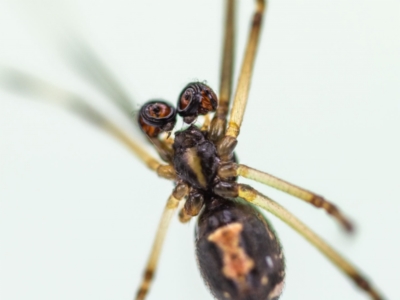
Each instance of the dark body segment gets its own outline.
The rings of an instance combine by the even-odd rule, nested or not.
[[[196,253],[200,270],[207,285],[215,297],[220,300],[278,300],[284,284],[284,260],[280,243],[271,226],[260,212],[252,206],[239,200],[230,200],[212,196],[206,203],[204,210],[200,214],[196,230]]]
[[[186,129],[175,133],[175,140],[173,145],[174,153],[173,163],[178,177],[195,188],[206,191],[211,188],[211,184],[216,174],[219,161],[214,144],[206,138],[205,134],[201,130],[194,126],[191,126]]]

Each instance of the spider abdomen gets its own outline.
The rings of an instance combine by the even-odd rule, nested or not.
[[[284,284],[284,260],[280,243],[271,226],[260,212],[252,206],[239,200],[229,200],[217,197],[213,197],[206,205],[199,217],[196,229],[196,253],[200,270],[207,286],[218,300],[275,300],[279,298]]]

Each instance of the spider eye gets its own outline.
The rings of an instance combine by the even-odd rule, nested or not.
[[[196,119],[199,114],[204,115],[211,111],[215,111],[218,104],[218,100],[216,95],[212,89],[208,86],[202,83],[194,82],[195,83],[190,83],[184,88],[179,97],[177,106],[177,110],[178,114],[184,118],[184,122],[190,124]]]
[[[167,132],[172,130],[176,122],[176,111],[174,107],[166,102],[161,100],[154,100],[146,103],[141,107],[139,115],[139,125],[143,132],[150,137],[157,137],[158,134],[162,132]]]

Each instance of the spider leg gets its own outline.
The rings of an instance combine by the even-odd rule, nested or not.
[[[261,29],[262,21],[266,4],[266,0],[256,0],[256,8],[254,13],[250,32],[240,72],[238,83],[236,89],[232,107],[230,111],[230,117],[227,130],[225,135],[221,140],[218,146],[217,150],[220,157],[223,161],[227,161],[231,159],[233,154],[233,151],[237,143],[237,137],[239,133],[245,110],[248,98],[249,91],[255,58]]]
[[[306,239],[331,261],[336,266],[349,277],[362,289],[370,295],[371,299],[378,300],[384,300],[383,296],[376,291],[362,274],[336,251],[318,236],[314,232],[282,206],[269,198],[261,194],[251,187],[243,184],[238,184],[233,188],[237,191],[237,195],[241,198],[268,211],[280,219],[291,227]]]
[[[67,48],[68,54],[70,57],[74,66],[94,84],[98,89],[104,93],[106,97],[114,103],[128,118],[133,124],[136,129],[138,128],[137,120],[132,116],[135,111],[134,102],[128,94],[117,81],[114,76],[104,63],[100,60],[92,49],[82,41],[74,38],[68,45],[72,45]],[[172,147],[169,147],[169,144],[164,141],[167,139],[150,138],[150,141],[156,149],[162,160],[170,163],[172,158]]]
[[[8,69],[0,69],[0,84],[4,84],[7,88],[46,100],[70,110],[104,130],[116,138],[129,148],[146,166],[155,171],[160,176],[169,179],[175,179],[175,172],[172,166],[168,165],[162,165],[157,159],[150,155],[146,149],[133,139],[129,135],[101,113],[86,102],[82,97],[53,85],[47,82],[19,71]]]
[[[225,27],[222,61],[220,79],[220,91],[218,107],[211,124],[210,131],[210,139],[215,142],[219,141],[225,133],[229,103],[231,98],[233,74],[234,47],[235,35],[235,20],[236,0],[226,0]]]
[[[336,206],[321,196],[317,194],[297,186],[274,176],[269,174],[240,164],[230,163],[224,165],[219,169],[218,173],[221,178],[226,178],[240,176],[262,183],[287,193],[313,205],[318,208],[321,208],[334,217],[348,232],[352,231],[354,227],[350,220],[348,220]]]
[[[72,63],[80,73],[86,77],[122,111],[134,125],[135,128],[137,128],[136,120],[132,116],[135,109],[131,98],[125,90],[121,86],[107,67],[98,57],[92,49],[82,41],[75,38],[71,41],[69,41],[66,51]]]
[[[138,300],[144,300],[147,294],[149,289],[152,282],[164,241],[169,225],[174,213],[178,207],[181,199],[188,193],[188,189],[187,185],[181,183],[176,186],[172,194],[169,198],[167,202],[160,220],[155,238],[153,244],[151,252],[147,262],[146,266],[140,286],[135,299]]]

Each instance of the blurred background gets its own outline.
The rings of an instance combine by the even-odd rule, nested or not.
[[[296,199],[261,185],[250,183],[292,211],[364,272],[388,299],[399,299],[398,278],[400,244],[398,240],[400,201],[399,182],[400,154],[400,5],[398,1],[271,1],[264,25],[247,109],[237,149],[240,162],[265,171],[321,194],[338,205],[357,225],[356,235],[348,236],[324,213]],[[133,299],[164,204],[173,187],[171,183],[159,178],[140,163],[124,145],[66,110],[29,96],[11,92],[1,87],[0,94],[0,299]],[[111,104],[101,89],[107,82],[96,86],[75,69],[70,50],[79,45],[94,54],[111,72],[128,97],[134,101],[131,119],[144,101],[153,98],[163,98],[175,103],[182,88],[191,80],[205,81],[218,92],[222,29],[223,1],[136,1],[118,0],[44,1],[0,0],[0,69],[15,68],[77,94],[100,109],[134,137],[143,140],[126,117]],[[272,215],[271,220],[278,232],[286,254],[287,276],[283,299],[368,299],[328,261],[301,237]],[[193,243],[194,220],[190,225],[182,225],[175,218],[168,234],[155,281],[148,299],[213,299],[203,283],[196,266]],[[240,1],[238,9],[236,70],[239,68],[254,5],[253,1]],[[183,127],[179,119],[177,129]]]

